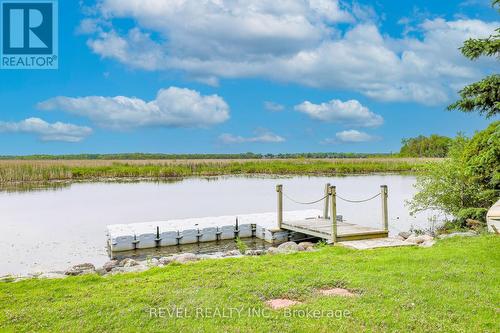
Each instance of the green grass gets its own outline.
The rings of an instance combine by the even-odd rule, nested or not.
[[[217,161],[200,160],[196,161],[130,161],[126,162],[108,161],[90,161],[86,160],[78,161],[66,161],[62,160],[54,161],[0,161],[0,183],[5,184],[11,182],[28,182],[66,180],[90,180],[110,178],[144,178],[161,179],[177,177],[229,175],[240,174],[307,175],[358,174],[380,172],[418,172],[427,170],[430,163],[437,163],[440,160],[418,159],[382,158],[366,158],[364,159],[342,159],[328,160],[308,159],[233,161],[235,160]]]
[[[493,236],[441,240],[433,248],[390,248],[365,251],[356,251],[338,247],[325,247],[318,251],[285,255],[202,261],[197,263],[156,268],[146,272],[108,277],[91,276],[68,278],[64,280],[33,280],[0,284],[0,331],[15,332],[31,331],[66,332],[134,332],[138,331],[157,332],[361,332],[496,332],[500,330],[498,318],[500,303],[500,238]],[[317,319],[285,316],[285,312],[266,310],[266,317],[248,316],[248,309],[265,309],[264,301],[274,297],[287,297],[305,302],[292,309],[325,311],[332,310],[349,311],[350,315],[340,319],[324,317]],[[328,286],[342,286],[359,292],[361,296],[353,298],[318,297],[313,290]],[[196,308],[225,310],[243,307],[242,315],[231,318],[200,318],[195,315]],[[187,309],[187,316],[160,318],[150,318],[150,307]]]

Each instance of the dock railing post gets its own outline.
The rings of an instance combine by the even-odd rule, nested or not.
[[[381,192],[382,212],[382,217],[383,227],[385,231],[388,231],[388,205],[387,201],[388,195],[388,189],[387,185],[381,185]]]
[[[325,187],[325,198],[323,216],[324,219],[328,219],[329,200],[330,186],[331,186],[330,183],[327,183]]]
[[[277,218],[278,228],[282,229],[281,228],[283,220],[283,195],[282,193],[283,185],[280,184],[276,186],[277,196]]]
[[[335,185],[330,187],[330,191],[331,209],[331,216],[330,216],[332,223],[332,231],[331,242],[336,244],[337,240],[337,222],[336,201],[336,189]]]

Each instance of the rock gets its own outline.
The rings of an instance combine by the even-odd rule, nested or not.
[[[150,267],[155,267],[159,265],[159,260],[155,258],[152,258],[147,260],[143,263],[147,266]]]
[[[250,256],[257,256],[262,255],[266,252],[262,250],[247,250],[245,253],[245,255]]]
[[[99,268],[97,269],[96,269],[95,273],[96,273],[101,276],[105,275],[109,272],[107,271],[103,268]]]
[[[112,274],[127,273],[137,272],[141,272],[145,271],[149,269],[150,268],[144,265],[136,265],[134,266],[120,267],[116,267],[112,269],[110,273]]]
[[[439,239],[443,239],[455,237],[470,237],[478,235],[476,233],[471,231],[466,231],[468,232],[456,232],[448,234],[442,234],[438,236]]]
[[[199,260],[199,259],[195,254],[191,253],[183,253],[174,256],[174,261],[178,263],[185,263]]]
[[[298,245],[298,250],[301,251],[305,251],[309,249],[309,248],[313,248],[314,247],[314,243],[310,242],[300,242]]]
[[[406,242],[416,244],[420,244],[425,242],[426,241],[434,240],[433,239],[433,237],[429,235],[420,235],[418,236],[412,235],[406,239]]]
[[[95,266],[89,263],[86,263],[82,264],[76,265],[72,267],[65,271],[65,275],[69,275],[74,276],[86,274],[91,274],[95,273]]]
[[[437,242],[434,240],[426,240],[428,241],[424,241],[424,242],[418,245],[421,247],[426,247],[424,248],[431,247]]]
[[[173,262],[174,261],[174,257],[172,256],[168,257],[161,257],[158,261],[160,265],[167,265]]]
[[[131,267],[139,265],[139,263],[135,260],[131,258],[125,258],[127,259],[123,259],[119,264],[120,267]]]
[[[277,248],[279,253],[293,253],[298,251],[299,250],[298,246],[295,242],[291,241],[290,242],[286,242],[278,246],[278,248]]]
[[[408,232],[402,232],[398,233],[398,235],[399,236],[405,240],[409,238],[411,235],[412,237],[412,233]]]
[[[278,249],[275,247],[270,247],[267,249],[267,253],[271,255],[279,253]]]
[[[117,260],[110,260],[104,264],[102,268],[107,272],[111,271],[113,268],[118,266],[119,265],[119,261]]]
[[[231,250],[226,252],[222,255],[225,257],[232,256],[240,256],[242,255],[240,251],[238,250]]]
[[[46,272],[48,273],[43,273],[37,276],[40,279],[63,279],[69,276],[67,275],[62,272]]]

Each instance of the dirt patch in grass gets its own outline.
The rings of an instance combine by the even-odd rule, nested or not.
[[[301,302],[293,300],[287,299],[273,299],[266,301],[266,305],[274,310],[278,310],[284,308],[290,307],[298,304],[302,304]]]
[[[328,288],[326,289],[320,289],[319,288],[318,293],[324,296],[331,296],[350,297],[354,297],[359,295],[343,288]]]

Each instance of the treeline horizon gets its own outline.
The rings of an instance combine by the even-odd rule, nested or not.
[[[98,154],[43,154],[21,155],[0,155],[0,160],[7,160],[11,159],[16,160],[108,160],[155,160],[195,159],[283,159],[306,158],[358,158],[381,157],[398,157],[399,153],[347,153],[325,152],[303,153],[256,153],[249,152],[245,153],[223,154],[212,153],[214,154],[201,154],[197,153],[187,154],[163,153],[120,153]]]

